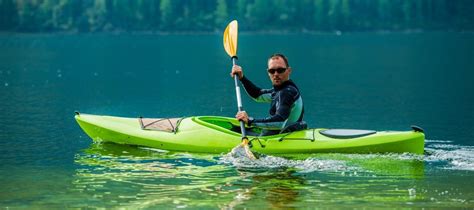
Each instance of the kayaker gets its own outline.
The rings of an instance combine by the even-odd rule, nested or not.
[[[244,121],[249,126],[255,126],[263,129],[262,135],[273,135],[282,132],[286,132],[304,129],[308,126],[302,121],[304,112],[303,103],[299,89],[289,77],[293,69],[288,65],[288,59],[282,54],[273,54],[268,59],[268,67],[267,72],[273,86],[271,89],[262,89],[253,84],[249,79],[245,77],[242,69],[239,65],[234,65],[231,72],[231,76],[238,75],[240,80],[249,96],[258,102],[271,103],[271,106],[269,111],[270,117],[255,119],[249,116],[245,111],[237,112],[236,119]]]

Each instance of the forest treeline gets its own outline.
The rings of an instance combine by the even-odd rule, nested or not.
[[[470,0],[0,0],[0,31],[29,32],[51,32],[56,31],[81,32],[126,31],[206,32],[221,31],[230,20],[237,19],[240,23],[240,30],[254,31],[348,31],[389,30],[465,30],[472,31],[474,27],[474,1]]]

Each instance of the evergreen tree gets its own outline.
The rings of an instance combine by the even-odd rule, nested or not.
[[[172,1],[170,0],[161,0],[160,4],[161,22],[161,28],[164,29],[170,29],[173,24],[173,8]]]
[[[247,12],[248,2],[248,0],[238,0],[237,2],[236,9],[237,13],[236,15],[237,19],[244,19]]]
[[[345,30],[350,28],[351,22],[351,12],[350,7],[349,0],[342,0],[341,5],[341,14],[342,18],[341,29],[343,29]]]
[[[315,10],[314,17],[315,26],[314,29],[317,30],[323,31],[329,29],[329,18],[328,14],[329,10],[329,5],[328,0],[315,0],[314,3]]]
[[[0,0],[0,31],[3,30],[5,31],[10,30],[14,30],[18,24],[18,11],[14,2],[14,0]]]
[[[40,32],[45,31],[75,31],[86,32],[119,30],[130,31],[154,30],[171,31],[211,31],[222,28],[230,19],[238,19],[241,23],[241,30],[312,30],[325,31],[340,30],[349,31],[386,29],[391,30],[402,30],[416,28],[430,30],[454,29],[459,30],[474,30],[474,1],[470,0],[300,0],[296,1],[286,0],[239,0],[235,1],[225,0],[33,0],[0,0],[0,31]]]
[[[215,22],[216,26],[221,26],[225,25],[228,20],[228,18],[227,5],[226,0],[217,0],[217,4],[215,12]]]

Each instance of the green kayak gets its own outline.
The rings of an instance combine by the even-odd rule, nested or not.
[[[233,118],[213,116],[202,116],[166,119],[130,118],[84,114],[76,113],[75,119],[83,130],[96,142],[111,142],[121,144],[137,145],[171,151],[177,151],[211,153],[227,153],[241,142],[239,122]],[[407,153],[424,154],[424,130],[412,125],[413,131],[379,131],[344,129],[309,129],[268,136],[258,136],[259,128],[248,128],[249,137],[253,151],[266,154],[322,153]]]

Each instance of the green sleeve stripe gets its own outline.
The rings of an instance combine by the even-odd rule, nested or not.
[[[267,94],[263,94],[256,98],[253,99],[257,102],[264,103],[270,103],[272,100],[271,94],[269,93],[265,93]]]

